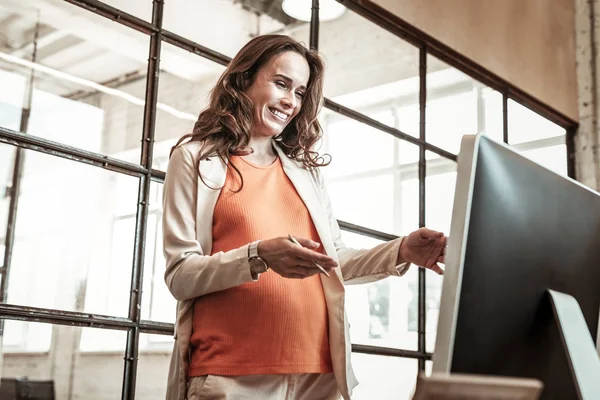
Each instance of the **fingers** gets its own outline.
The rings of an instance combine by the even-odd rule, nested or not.
[[[296,258],[293,258],[293,262],[296,266],[300,267],[311,268],[316,268],[312,262],[303,258],[298,257],[294,257]]]
[[[312,240],[300,237],[294,237],[300,244],[303,247],[314,249],[316,249],[320,247],[320,243],[313,241]]]
[[[425,239],[436,239],[440,238],[444,236],[443,232],[440,232],[426,228],[427,227],[423,227],[419,229],[420,238]]]
[[[443,269],[437,264],[435,264],[428,269],[430,269],[435,272],[435,273],[439,275],[443,275],[444,273]]]
[[[301,259],[307,261],[312,265],[312,262],[316,262],[325,268],[333,268],[337,267],[336,261],[332,258],[328,256],[310,249],[302,247],[300,247],[290,243],[293,247],[292,249],[294,258]],[[301,243],[301,240],[296,239]]]

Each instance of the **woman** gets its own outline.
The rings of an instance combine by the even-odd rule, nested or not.
[[[168,399],[252,398],[267,399],[349,399],[356,382],[350,363],[351,344],[344,308],[344,284],[369,282],[392,275],[401,276],[412,263],[443,273],[437,263],[442,262],[446,239],[443,234],[423,228],[407,236],[378,246],[370,250],[355,250],[344,247],[319,170],[327,161],[312,149],[322,134],[317,118],[322,99],[324,65],[319,55],[286,36],[268,35],[255,38],[245,45],[230,63],[212,91],[208,108],[201,113],[192,133],[183,137],[173,149],[164,186],[164,250],[167,266],[165,280],[178,305],[175,346],[169,373]]]

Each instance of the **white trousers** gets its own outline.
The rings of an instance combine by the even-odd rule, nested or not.
[[[215,375],[209,375],[198,377],[190,377],[187,396],[187,400],[323,400],[339,400],[341,396],[338,390],[334,374],[280,374],[274,375],[223,376]]]

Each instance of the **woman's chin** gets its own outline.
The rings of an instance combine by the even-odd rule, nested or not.
[[[282,133],[285,127],[279,126],[271,126],[263,128],[260,132],[260,136],[267,137],[274,137]]]

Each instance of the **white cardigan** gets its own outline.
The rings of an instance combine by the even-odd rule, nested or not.
[[[175,343],[170,366],[166,399],[171,400],[182,400],[186,399],[189,344],[191,334],[194,299],[200,296],[240,285],[252,281],[247,257],[248,246],[210,255],[212,247],[212,225],[214,208],[226,177],[226,165],[216,156],[200,163],[200,170],[205,181],[216,190],[209,188],[200,180],[197,170],[197,159],[200,146],[199,142],[191,142],[177,148],[173,153],[168,166],[163,192],[163,239],[166,262],[165,281],[171,293],[178,301],[175,328]],[[275,145],[285,173],[293,184],[308,210],[326,253],[338,262],[339,267],[334,269],[330,279],[320,274],[328,311],[330,350],[333,368],[340,392],[345,399],[349,399],[353,389],[358,383],[350,366],[351,344],[347,319],[344,308],[344,284],[364,283],[374,281],[392,275],[402,276],[409,267],[408,263],[396,264],[402,238],[385,243],[369,250],[348,249],[342,243],[340,229],[333,215],[330,202],[320,173],[307,170],[299,163],[288,158],[279,147]]]

